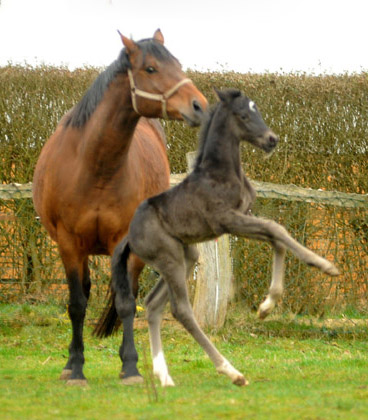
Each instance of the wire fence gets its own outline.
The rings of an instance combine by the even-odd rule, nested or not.
[[[257,199],[253,211],[256,215],[273,219],[284,225],[295,238],[314,251],[337,263],[342,273],[338,278],[331,278],[300,262],[289,253],[287,259],[285,281],[286,290],[282,305],[283,309],[298,313],[321,314],[327,311],[340,312],[347,308],[366,314],[368,309],[368,195],[313,190],[290,185],[282,185],[251,181],[257,192]],[[52,242],[36,217],[31,200],[32,183],[0,185],[0,301],[50,301],[67,302],[65,277],[56,245]],[[234,298],[242,301],[251,308],[257,308],[267,292],[271,276],[272,252],[268,245],[235,237],[230,237],[233,268]],[[110,275],[110,261],[108,257],[97,256],[90,259],[94,299],[102,305]],[[144,297],[153,285],[147,270],[142,277],[140,299]],[[171,175],[171,185],[181,181],[186,174]],[[192,291],[195,286],[191,283]]]
[[[368,145],[368,73],[318,76],[302,74],[240,74],[232,72],[219,73],[188,71],[188,75],[211,103],[215,101],[214,88],[238,88],[256,102],[266,122],[280,137],[276,155],[266,160],[261,152],[242,145],[242,160],[247,177],[263,182],[253,182],[259,196],[254,207],[255,214],[273,219],[284,225],[295,238],[318,253],[336,262],[342,272],[341,276],[332,279],[301,263],[288,253],[286,269],[286,290],[282,305],[284,309],[302,313],[306,312],[321,313],[327,310],[341,311],[345,306],[367,314],[367,290],[368,266],[367,257],[368,213],[367,204],[368,180],[367,167]],[[19,66],[8,65],[0,68],[0,184],[0,244],[0,301],[67,299],[64,275],[57,249],[37,219],[31,202],[31,179],[37,159],[46,140],[54,130],[63,115],[81,99],[84,93],[103,69],[91,68],[77,69],[72,72],[64,68]],[[253,308],[262,300],[269,286],[273,252],[266,245],[231,237],[234,296]],[[198,131],[174,121],[161,121],[167,136],[167,149],[171,171],[179,174],[171,176],[173,184],[181,179],[187,167],[186,153],[197,148]],[[90,262],[94,290],[92,296],[102,299],[109,279],[109,257],[93,257]],[[141,297],[151,288],[150,275],[146,272],[141,281]]]

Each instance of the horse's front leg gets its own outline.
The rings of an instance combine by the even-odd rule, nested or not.
[[[87,381],[83,373],[84,357],[83,328],[90,288],[89,269],[88,271],[87,260],[79,262],[68,258],[62,250],[61,253],[66,272],[70,295],[68,309],[69,316],[72,324],[72,339],[69,348],[69,356],[68,361],[59,379],[66,380],[68,385],[86,385]]]

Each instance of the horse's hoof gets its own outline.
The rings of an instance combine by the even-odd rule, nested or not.
[[[67,379],[66,385],[71,386],[79,386],[83,387],[88,385],[88,383],[86,379],[69,379],[68,381]]]
[[[63,369],[62,373],[61,374],[59,379],[62,380],[69,380],[71,376],[72,372],[72,370],[70,369]]]
[[[123,386],[124,385],[131,385],[142,384],[144,381],[143,377],[139,375],[135,375],[137,376],[121,377]]]

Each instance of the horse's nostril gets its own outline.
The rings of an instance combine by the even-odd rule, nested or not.
[[[201,106],[199,102],[197,100],[193,100],[192,104],[193,106],[194,111],[197,112],[201,112],[203,111]]]

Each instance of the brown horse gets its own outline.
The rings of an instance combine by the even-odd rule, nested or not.
[[[71,384],[86,384],[86,379],[83,373],[84,356],[83,327],[87,303],[91,285],[88,264],[88,255],[112,255],[116,245],[127,233],[129,224],[138,205],[145,199],[169,188],[169,170],[164,133],[159,123],[142,117],[156,118],[161,117],[187,121],[191,125],[198,125],[208,102],[183,72],[179,63],[163,45],[164,41],[161,31],[157,29],[153,38],[135,42],[120,34],[124,47],[118,59],[109,66],[97,79],[79,103],[62,118],[55,131],[43,148],[34,173],[33,196],[35,208],[52,239],[57,242],[67,278],[70,293],[69,314],[72,324],[72,339],[69,349],[69,358],[61,376]],[[120,355],[123,365],[121,376],[128,383],[142,380],[136,366],[138,358],[133,339],[133,324],[124,325],[124,336],[120,351]],[[128,262],[135,295],[138,289],[138,277],[145,263],[133,255]]]

